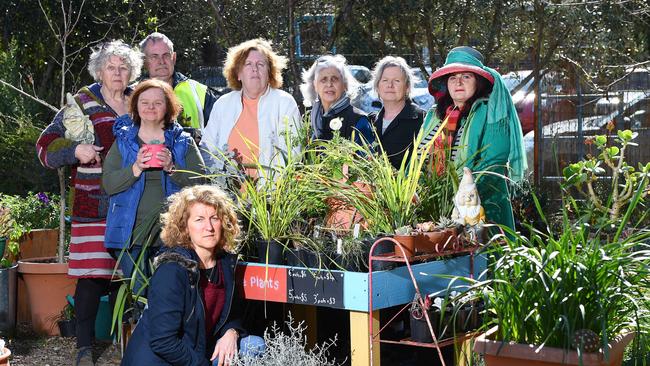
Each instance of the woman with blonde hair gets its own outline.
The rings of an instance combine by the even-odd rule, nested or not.
[[[280,89],[283,83],[282,70],[287,66],[287,59],[274,52],[269,41],[259,38],[244,42],[228,50],[223,73],[233,91],[219,98],[213,107],[208,123],[203,132],[202,147],[218,158],[232,152],[240,163],[247,164],[259,162],[261,166],[275,166],[283,164],[278,150],[287,152],[291,147],[286,145],[283,133],[286,131],[295,136],[300,120],[300,114],[296,103],[292,96]],[[217,169],[223,168],[223,162],[213,161],[214,157],[209,154],[203,154],[208,165],[216,165]],[[248,170],[249,175],[256,175],[256,171]]]
[[[236,294],[235,277],[237,241],[240,231],[233,203],[222,190],[214,186],[199,185],[186,188],[170,197],[168,211],[161,216],[162,228],[161,238],[166,246],[154,262],[155,271],[150,283],[148,305],[128,344],[122,365],[210,365],[224,365],[238,353],[251,356],[261,354],[265,347],[263,338],[247,335],[238,315],[241,306]]]

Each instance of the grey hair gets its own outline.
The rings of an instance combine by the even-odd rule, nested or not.
[[[149,42],[155,42],[160,41],[164,43],[169,49],[172,54],[174,51],[174,46],[172,41],[165,35],[161,33],[157,32],[154,32],[150,34],[139,43],[140,51],[144,52],[145,47],[146,47]]]
[[[314,86],[314,82],[317,78],[321,70],[331,67],[336,68],[339,72],[346,89],[346,95],[352,99],[356,95],[359,84],[357,80],[352,75],[348,68],[346,58],[342,55],[339,54],[335,55],[325,55],[318,58],[310,68],[302,73],[302,77],[303,83],[299,86],[305,100],[312,103],[318,98],[318,96]]]
[[[398,67],[402,72],[404,76],[406,85],[406,97],[409,98],[414,85],[420,81],[418,77],[414,73],[412,69],[402,57],[390,56],[386,56],[378,61],[372,72],[373,77],[372,82],[374,91],[378,93],[378,88],[379,82],[385,69],[389,67]]]
[[[129,66],[129,81],[132,82],[136,80],[140,75],[143,64],[143,54],[138,50],[127,45],[121,40],[116,40],[114,41],[106,42],[93,49],[88,62],[88,71],[97,83],[100,81],[100,74],[101,70],[112,56],[116,56],[122,59],[124,63]]]

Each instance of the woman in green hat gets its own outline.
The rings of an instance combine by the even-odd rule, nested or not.
[[[463,167],[468,167],[477,175],[476,183],[488,221],[506,226],[514,230],[514,219],[506,181],[507,178],[517,181],[523,179],[526,163],[521,126],[509,92],[499,73],[483,64],[483,56],[475,49],[465,46],[453,48],[449,53],[444,66],[435,71],[431,76],[429,82],[429,92],[436,98],[436,105],[427,113],[422,127],[426,136],[421,144],[427,144],[442,127],[442,132],[436,140],[433,147],[434,165],[439,175],[444,172],[444,161],[452,160],[460,177]]]

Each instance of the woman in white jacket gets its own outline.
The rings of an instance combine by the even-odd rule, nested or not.
[[[287,63],[287,59],[273,52],[270,41],[258,38],[244,42],[229,49],[223,72],[232,91],[218,99],[213,108],[207,125],[203,132],[202,146],[206,163],[217,166],[209,167],[209,171],[221,170],[223,166],[223,157],[227,155],[233,156],[239,163],[266,166],[275,166],[283,164],[281,151],[288,152],[284,130],[295,136],[300,122],[300,114],[296,103],[291,95],[281,90],[283,80],[281,74]],[[248,168],[245,173],[254,177],[259,175],[255,169]]]

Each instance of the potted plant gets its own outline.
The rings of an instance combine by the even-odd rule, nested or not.
[[[50,228],[59,227],[59,234],[52,232],[54,238],[59,238],[55,257],[50,253],[45,257],[25,258],[18,261],[18,270],[24,283],[24,288],[19,284],[18,294],[19,320],[21,312],[28,309],[29,315],[26,319],[31,319],[32,327],[37,333],[49,335],[58,335],[58,329],[53,321],[66,304],[65,295],[74,293],[75,280],[67,277],[68,268],[63,255],[65,250],[66,234],[64,200],[55,196],[51,198],[41,193],[36,195],[31,194],[23,198],[15,197],[8,199],[4,196],[5,202],[15,203],[11,211],[15,221],[24,232],[29,232],[28,237],[35,232],[33,228],[45,225]],[[20,243],[21,248],[29,243]],[[36,242],[32,239],[32,245],[37,246]],[[28,308],[21,304],[29,304]]]
[[[635,335],[646,337],[648,324],[647,311],[650,305],[650,251],[647,243],[650,233],[643,231],[634,231],[624,238],[616,235],[600,235],[610,227],[594,227],[581,221],[573,222],[565,208],[560,226],[546,233],[531,229],[529,238],[511,231],[501,238],[504,244],[492,246],[488,252],[490,280],[480,281],[465,279],[471,283],[470,291],[485,302],[487,332],[477,339],[474,348],[475,352],[482,354],[487,366],[520,364],[537,365],[581,364],[586,365],[620,365],[625,347]],[[624,217],[629,217],[637,207],[647,184],[648,176],[647,172],[638,183],[634,193],[626,206]],[[629,223],[622,221],[614,231],[619,232]]]
[[[370,183],[370,193],[352,191],[348,196],[351,203],[361,214],[367,224],[366,231],[372,234],[385,234],[394,235],[394,239],[400,242],[404,248],[408,258],[415,254],[415,242],[419,237],[411,234],[417,219],[417,207],[419,206],[421,193],[423,188],[420,181],[425,163],[436,136],[434,138],[421,149],[417,149],[409,154],[405,154],[399,169],[395,170],[391,164],[388,157],[385,153],[375,154],[366,146],[364,169],[357,169],[360,173],[360,180]],[[419,146],[422,139],[422,133],[415,138],[412,146]],[[401,251],[396,251],[396,255],[401,256]],[[351,164],[356,164],[356,160]]]
[[[18,244],[19,251],[17,259],[23,259],[56,255],[57,246],[59,219],[58,213],[59,209],[57,204],[59,197],[55,195],[49,195],[43,192],[36,193],[28,192],[25,196],[0,194],[0,206],[7,210],[12,219],[12,224],[7,232],[9,241]]]
[[[74,307],[68,302],[59,315],[56,322],[58,326],[60,333],[61,337],[74,337],[76,334],[76,323]]]

